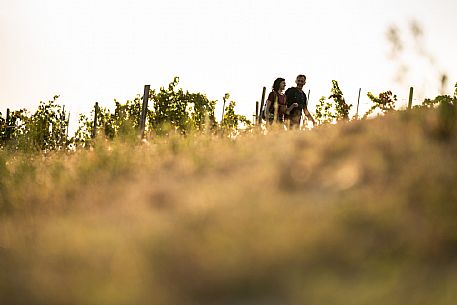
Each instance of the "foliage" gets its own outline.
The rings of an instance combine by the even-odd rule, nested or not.
[[[175,77],[173,81],[169,84],[168,88],[161,87],[157,94],[152,93],[152,99],[154,103],[153,108],[153,112],[151,116],[150,124],[153,130],[159,134],[164,134],[171,128],[175,129],[184,134],[189,129],[190,125],[189,117],[187,111],[188,103],[184,95],[186,95],[182,89],[176,90],[176,87],[179,82],[179,78]]]
[[[132,141],[137,141],[139,133],[143,97],[137,94],[133,100],[128,100],[123,104],[114,99],[114,110],[96,105],[88,115],[81,114],[78,123],[78,127],[73,137],[69,139],[67,134],[68,120],[63,107],[57,103],[58,95],[46,103],[40,102],[37,112],[30,116],[25,109],[12,112],[9,125],[0,112],[0,147],[6,147],[27,151],[43,150],[41,151],[59,150],[65,148],[86,147],[92,143],[94,136],[101,135],[110,140],[118,139]],[[167,88],[161,87],[159,91],[150,90],[148,97],[148,108],[145,127],[146,134],[152,135],[167,135],[171,131],[181,134],[186,134],[191,131],[216,130],[218,126],[215,116],[215,108],[217,101],[208,99],[203,93],[191,93],[182,89],[176,89],[180,79],[176,76]],[[228,107],[224,128],[238,128],[239,123],[251,124],[244,116],[235,114],[234,104]],[[96,112],[97,118],[96,126],[94,126]]]
[[[319,100],[319,102],[316,106],[316,111],[315,118],[319,124],[323,124],[334,123],[340,120],[349,120],[349,111],[352,106],[347,104],[344,97],[342,92],[336,80],[332,80],[331,95],[326,99],[323,95]],[[332,98],[333,102],[329,100]]]
[[[57,95],[47,102],[40,102],[37,111],[29,117],[25,109],[12,112],[9,124],[11,128],[2,132],[2,143],[12,150],[33,151],[43,151],[58,150],[66,148],[68,144],[67,135],[68,119],[67,119],[64,107],[57,103],[58,95]],[[6,126],[6,121],[3,125]]]
[[[235,109],[236,103],[235,101],[230,101],[228,105],[225,109],[224,112],[223,120],[222,120],[221,124],[224,129],[236,130],[239,126],[240,124],[244,124],[245,126],[249,126],[251,123],[245,116],[241,115],[235,113]],[[227,92],[224,97],[224,101],[228,100],[230,96]]]
[[[428,98],[423,101],[422,105],[414,106],[414,108],[425,108],[430,109],[434,108],[439,105],[447,103],[456,103],[457,99],[457,97],[452,97],[448,95],[440,95],[432,99],[428,99]]]
[[[342,92],[336,80],[332,80],[332,85],[331,94],[328,99],[333,99],[335,104],[336,115],[336,119],[339,120],[349,120],[349,111],[352,106],[353,105],[348,105],[345,100]]]
[[[180,79],[176,76],[167,88],[161,87],[157,93],[155,90],[150,90],[148,98],[148,104],[146,131],[158,135],[165,135],[172,131],[176,131],[181,134],[185,134],[189,131],[201,131],[207,128],[214,129],[217,125],[214,113],[215,109],[216,101],[210,101],[203,93],[190,93],[177,88]],[[97,133],[101,133],[111,140],[119,137],[122,139],[131,139],[137,136],[140,125],[140,121],[143,96],[137,95],[133,100],[129,100],[123,105],[115,99],[115,109],[113,114],[108,108],[99,108],[97,124]],[[89,143],[92,136],[95,109],[93,110],[90,117],[82,115],[79,122],[79,127],[76,133],[75,142],[81,145]]]
[[[115,123],[112,129],[112,133],[111,138],[114,138],[116,136],[129,136],[133,134],[137,133],[140,126],[141,113],[142,105],[142,97],[137,94],[133,100],[127,100],[125,104],[122,104],[115,99],[115,107],[114,114],[111,115],[111,120]],[[105,133],[109,131],[105,131]]]
[[[383,114],[384,113],[396,110],[395,109],[395,104],[397,100],[397,96],[395,95],[390,91],[380,93],[377,97],[370,92],[367,93],[368,98],[374,103],[364,116],[364,118],[366,118],[376,110],[380,110]]]
[[[184,92],[182,89],[176,89],[180,79],[176,76],[173,81],[169,84],[168,88],[161,87],[158,93],[154,91],[150,91],[150,99],[153,103],[153,108],[148,117],[151,130],[158,134],[166,134],[170,129],[174,129],[183,134],[191,130],[195,130],[200,131],[206,128],[214,128],[216,125],[215,114],[214,116],[215,106],[217,101],[210,101],[204,94]]]
[[[187,93],[187,97],[188,103],[192,106],[189,108],[192,124],[192,128],[199,131],[203,130],[207,128],[212,129],[216,128],[217,124],[215,116],[215,108],[217,101],[210,101],[204,94],[198,93]]]
[[[439,113],[437,126],[436,131],[440,139],[448,140],[455,132],[457,125],[457,99],[455,96],[452,101],[444,101],[439,104],[438,109],[438,113]]]
[[[78,122],[78,127],[73,138],[72,137],[72,142],[78,147],[84,147],[89,144],[91,137],[92,139],[93,131],[93,115],[94,111],[92,111],[91,114],[92,115],[92,119],[88,118],[85,114],[80,114]]]
[[[7,122],[7,117],[3,118],[1,111],[0,114],[0,146],[4,143],[5,143],[8,138],[9,124],[9,122]]]
[[[116,100],[114,100],[115,104],[114,114],[107,107],[99,107],[97,103],[91,113],[91,118],[80,114],[79,125],[74,137],[73,142],[78,146],[84,146],[88,143],[90,143],[90,139],[94,137],[94,125],[95,109],[97,109],[97,115],[96,134],[102,134],[109,139],[112,140],[118,137],[122,139],[131,139],[136,137],[140,123],[141,105],[141,99],[138,94],[133,101],[129,100],[124,104],[122,104]]]
[[[438,96],[433,99],[425,99],[422,104],[423,105],[413,107],[416,108],[425,108],[429,109],[434,108],[438,105],[444,104],[448,103],[457,105],[457,84],[456,82],[455,87],[454,96],[446,95],[440,95]]]
[[[325,124],[332,123],[336,120],[337,116],[335,112],[333,103],[331,101],[327,100],[325,96],[323,96],[319,99],[319,103],[316,106],[316,111],[315,118],[319,125]]]

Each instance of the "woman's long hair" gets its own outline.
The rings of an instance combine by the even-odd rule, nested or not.
[[[286,80],[283,78],[277,78],[274,82],[272,87],[273,91],[278,92],[280,87],[281,82]]]

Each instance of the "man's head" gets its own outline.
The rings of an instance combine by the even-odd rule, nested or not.
[[[296,77],[296,84],[298,88],[302,88],[305,85],[306,81],[306,76],[302,74],[301,74]]]

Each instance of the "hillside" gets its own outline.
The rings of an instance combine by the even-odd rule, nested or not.
[[[309,131],[272,131],[265,135],[256,132],[242,135],[235,139],[206,135],[152,139],[142,145],[98,140],[95,149],[43,155],[24,155],[0,150],[0,304],[199,304],[330,304],[334,305],[391,304],[455,304],[457,296],[457,131],[455,111],[422,110],[394,113],[379,118],[319,127]]]

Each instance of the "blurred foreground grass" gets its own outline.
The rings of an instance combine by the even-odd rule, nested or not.
[[[0,151],[0,304],[164,304],[444,304],[455,304],[457,297],[457,135],[454,119],[446,121],[438,111],[419,111],[415,113],[396,113],[382,118],[323,127],[307,132],[272,132],[267,135],[243,135],[234,140],[211,136],[194,136],[152,140],[146,145],[137,146],[99,141],[93,151],[79,151],[71,154],[21,155]]]

